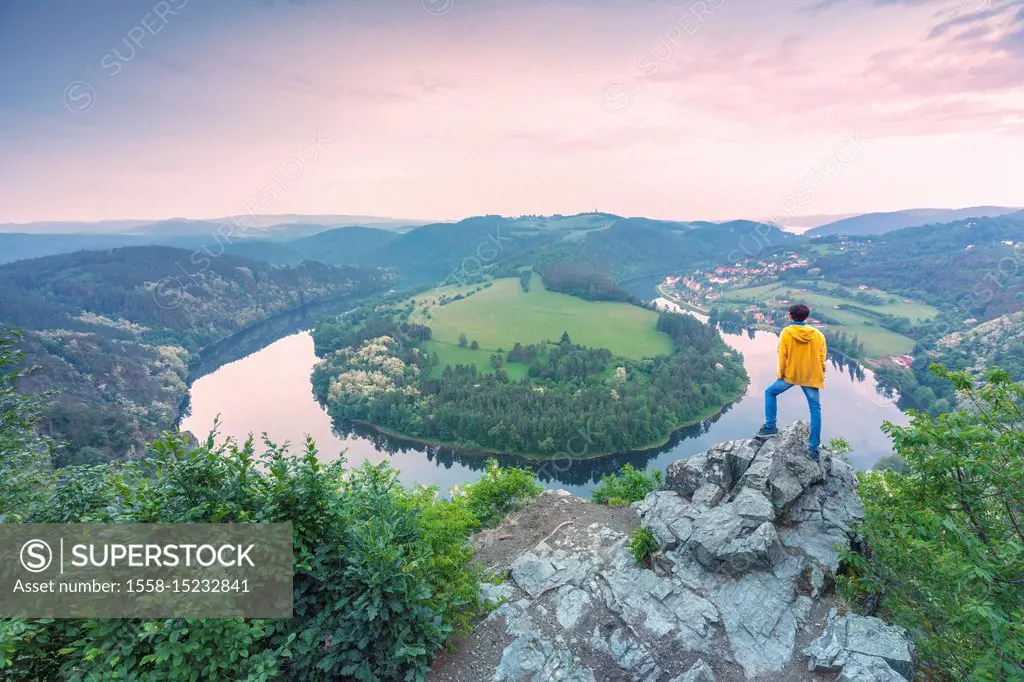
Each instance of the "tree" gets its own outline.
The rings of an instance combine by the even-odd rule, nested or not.
[[[894,451],[906,461],[907,475],[888,470],[861,473],[860,493],[866,507],[863,529],[868,551],[865,555],[846,553],[853,573],[841,580],[850,598],[879,604],[884,616],[914,632],[925,678],[940,680],[995,680],[1024,679],[1024,461],[1024,384],[1014,384],[1006,371],[990,369],[979,387],[969,375],[933,365],[933,372],[951,381],[972,408],[935,417],[913,411],[911,425],[903,427],[886,422],[883,429],[893,437]]]
[[[475,340],[473,340],[470,345],[470,349],[473,350],[478,350],[479,348],[479,343]]]
[[[466,347],[468,343],[468,341],[467,337],[465,333],[460,333],[458,342],[460,347]]]
[[[564,346],[572,344],[572,340],[567,331],[563,331],[559,344]]]
[[[501,368],[504,362],[503,357],[499,354],[492,354],[490,357],[490,364],[492,368],[497,369]]]
[[[0,479],[0,523],[19,522],[24,511],[40,498],[42,485],[50,476],[53,442],[39,435],[37,427],[41,415],[46,406],[46,396],[26,396],[18,394],[17,381],[29,371],[17,368],[24,357],[14,348],[19,336],[15,333],[0,335],[0,471],[4,472]]]

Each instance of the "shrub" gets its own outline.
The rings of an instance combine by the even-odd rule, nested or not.
[[[922,673],[930,680],[1024,680],[1024,423],[1024,385],[1013,383],[1004,371],[988,371],[983,387],[975,387],[969,376],[935,367],[936,373],[951,380],[974,409],[937,416],[912,412],[912,423],[904,428],[888,423],[882,428],[893,437],[894,449],[906,461],[907,475],[888,470],[860,473],[860,493],[865,505],[864,533],[867,551],[862,554],[845,553],[849,568],[839,581],[849,599],[878,605],[884,617],[909,629],[917,642]]]
[[[543,488],[537,481],[533,473],[527,470],[516,468],[501,468],[495,459],[487,460],[485,474],[477,481],[452,490],[453,499],[462,499],[466,507],[483,526],[496,525],[509,513],[542,492]]]
[[[661,470],[655,470],[649,474],[644,471],[636,469],[631,464],[625,464],[618,473],[605,475],[591,494],[592,502],[610,505],[613,500],[618,504],[626,504],[641,500],[648,494],[660,487],[663,482],[663,476]]]
[[[638,565],[648,566],[650,558],[659,548],[658,543],[653,533],[647,528],[639,525],[632,533],[626,545]]]
[[[60,469],[53,484],[41,476],[39,494],[17,513],[24,522],[292,522],[294,529],[294,615],[293,619],[39,620],[0,620],[0,679],[28,682],[41,679],[210,680],[423,680],[434,652],[480,610],[478,572],[472,565],[468,536],[479,522],[463,500],[440,500],[435,488],[404,489],[388,464],[366,465],[348,472],[341,461],[322,465],[311,440],[302,455],[294,456],[268,442],[263,456],[255,457],[253,442],[214,444],[214,435],[196,448],[176,433],[155,444],[147,460],[93,467]]]

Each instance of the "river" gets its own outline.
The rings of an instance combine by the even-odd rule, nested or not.
[[[250,334],[242,351],[212,359],[203,358],[203,374],[194,379],[182,428],[204,439],[219,414],[219,434],[243,441],[251,431],[259,438],[263,432],[275,443],[291,442],[293,452],[303,448],[307,435],[314,439],[321,459],[331,461],[343,453],[350,467],[369,462],[391,461],[405,484],[421,483],[439,486],[442,490],[478,478],[485,459],[434,446],[426,446],[381,435],[366,427],[334,424],[312,394],[310,375],[316,360],[309,331],[310,317],[293,319],[291,329],[279,326],[262,337]],[[603,474],[617,470],[627,462],[639,468],[664,468],[671,462],[696,454],[721,441],[747,437],[763,424],[763,388],[775,378],[777,335],[770,332],[746,330],[737,333],[723,332],[723,339],[742,355],[752,381],[745,394],[714,417],[676,432],[667,445],[650,452],[621,454],[596,459],[552,462],[538,466],[540,479],[547,487],[564,489],[586,496]],[[844,437],[854,449],[849,458],[857,469],[866,469],[892,451],[889,440],[879,429],[884,420],[905,425],[909,420],[893,399],[880,394],[871,371],[832,357],[823,393],[823,440]],[[780,397],[779,424],[807,418],[807,405],[801,392],[795,388]],[[524,464],[516,458],[498,457],[504,464]],[[659,298],[661,305],[673,305]]]

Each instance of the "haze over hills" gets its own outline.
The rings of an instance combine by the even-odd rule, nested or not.
[[[978,217],[996,217],[1020,211],[1020,207],[977,206],[957,209],[911,209],[893,212],[880,212],[857,215],[818,226],[805,232],[807,236],[816,237],[841,234],[858,235],[882,234],[900,229],[925,225],[944,223]]]
[[[278,228],[282,229],[313,225],[317,228],[351,226],[355,225],[377,227],[381,229],[394,229],[436,222],[432,220],[355,215],[318,215],[276,214],[254,215],[243,214],[209,219],[190,219],[179,217],[163,219],[137,219],[90,221],[46,221],[22,223],[0,223],[0,233],[57,234],[160,234],[171,235],[193,232],[211,233],[221,224],[240,224],[257,233]]]

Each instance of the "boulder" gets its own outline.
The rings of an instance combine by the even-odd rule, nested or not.
[[[534,550],[525,553],[514,562],[511,569],[511,576],[515,583],[532,597],[536,598],[545,592],[568,584],[579,585],[593,572],[596,566],[596,558],[580,553],[568,553],[561,549],[556,550],[542,541]]]
[[[906,680],[912,680],[915,666],[915,648],[909,633],[901,627],[887,624],[878,618],[848,613],[839,616],[833,608],[823,633],[803,651],[809,658],[808,669],[812,671],[845,671],[848,665],[852,665],[853,669],[848,676],[859,670],[880,669],[879,665],[866,660],[866,658],[877,658]]]
[[[852,654],[837,678],[835,682],[906,682],[905,678],[894,670],[881,658],[859,654]]]
[[[696,507],[710,508],[717,505],[723,499],[725,492],[722,487],[713,483],[704,483],[695,491],[690,502]]]
[[[493,678],[494,682],[550,682],[557,679],[566,682],[596,682],[593,671],[579,665],[579,660],[574,658],[570,650],[564,647],[557,647],[552,643],[527,635],[522,635],[514,640],[503,652]]]
[[[672,682],[716,682],[716,677],[711,667],[703,659],[699,659],[696,663],[683,674],[673,679]]]
[[[643,500],[632,504],[644,526],[650,529],[657,539],[662,549],[670,550],[687,541],[693,532],[693,518],[699,515],[699,511],[677,493],[669,491],[657,491],[650,494]]]

